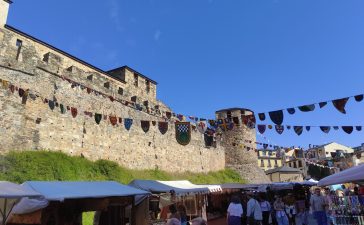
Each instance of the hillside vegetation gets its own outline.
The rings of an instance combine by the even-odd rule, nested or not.
[[[226,170],[204,174],[186,173],[175,174],[157,170],[132,170],[121,167],[116,163],[105,160],[100,160],[93,162],[81,157],[72,157],[60,152],[40,151],[25,151],[23,152],[12,152],[0,157],[0,180],[4,180],[19,183],[32,180],[41,181],[103,181],[108,180],[117,181],[124,184],[128,184],[134,179],[170,180],[190,180],[192,183],[201,184],[239,183],[245,182],[240,175],[231,170]]]

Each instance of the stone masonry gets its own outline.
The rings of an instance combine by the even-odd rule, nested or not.
[[[239,139],[251,140],[251,145],[255,144],[255,130],[243,126],[224,133],[213,148],[205,145],[204,135],[194,129],[191,134],[191,141],[186,147],[178,144],[175,137],[174,117],[169,119],[168,131],[163,135],[158,129],[158,121],[166,121],[164,112],[171,112],[170,108],[156,98],[157,94],[157,83],[144,75],[126,66],[109,71],[104,71],[50,45],[5,24],[10,1],[0,0],[0,79],[7,81],[19,88],[30,91],[28,97],[19,97],[19,90],[9,88],[8,83],[0,81],[0,154],[13,150],[42,150],[61,151],[73,156],[82,156],[92,160],[105,159],[114,161],[125,167],[133,169],[159,169],[172,172],[181,172],[185,171],[198,172],[218,171],[228,167],[236,170],[250,182],[263,182],[267,177],[259,169],[255,171],[257,156],[253,152],[244,152],[237,148],[231,147],[233,139]],[[115,116],[123,119],[113,126],[108,118],[103,118],[98,126],[94,118],[83,113],[90,112]],[[133,124],[130,130],[126,130],[123,123],[125,118],[133,118]],[[156,121],[151,123],[149,131],[144,132],[141,126],[141,121]],[[72,115],[71,108],[62,113],[60,104],[77,109],[77,116]],[[106,98],[102,95],[90,93],[86,86],[100,93],[104,93],[112,98]],[[139,109],[122,104],[118,101],[129,101],[133,106],[137,105]],[[83,85],[82,87],[69,82],[71,80]]]

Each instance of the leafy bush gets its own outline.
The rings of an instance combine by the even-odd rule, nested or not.
[[[128,184],[134,179],[169,180],[188,180],[193,183],[200,184],[238,183],[245,182],[236,172],[228,169],[216,172],[212,172],[205,174],[201,173],[199,174],[187,172],[178,174],[174,173],[170,173],[158,170],[132,170],[121,167],[116,163],[106,160],[100,160],[93,162],[81,157],[72,157],[60,152],[40,151],[29,151],[17,152],[13,151],[4,156],[0,157],[0,180],[5,180],[20,183],[31,180],[36,181],[51,181],[55,180],[62,181],[97,181],[110,180],[117,181],[124,184]]]

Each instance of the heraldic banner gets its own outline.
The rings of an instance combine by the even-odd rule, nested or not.
[[[176,139],[179,144],[183,145],[187,145],[190,143],[191,137],[191,129],[190,122],[177,122],[175,123],[176,133]]]

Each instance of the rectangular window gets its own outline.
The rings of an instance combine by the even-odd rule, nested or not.
[[[150,81],[146,80],[146,92],[149,93],[150,91]]]
[[[17,53],[16,60],[19,60],[20,55],[22,46],[23,44],[21,40],[17,39],[16,43],[17,49],[18,47]]]
[[[271,167],[271,162],[272,161],[268,160],[268,167]]]
[[[123,88],[119,87],[118,92],[119,95],[123,95],[124,91]]]
[[[138,87],[138,83],[139,81],[138,80],[139,78],[137,74],[134,74],[134,86]]]
[[[294,168],[297,168],[297,162],[294,162]]]
[[[303,166],[301,159],[299,162],[299,167],[302,168]]]
[[[264,167],[264,160],[261,160],[261,167]]]
[[[275,160],[275,167],[278,167],[278,162],[279,161]]]

